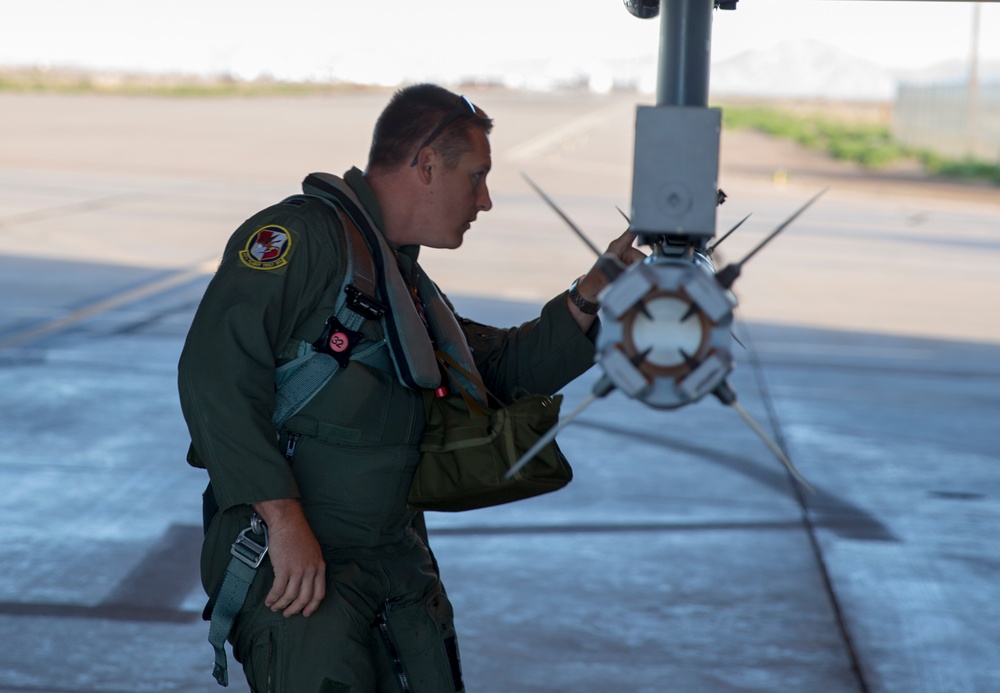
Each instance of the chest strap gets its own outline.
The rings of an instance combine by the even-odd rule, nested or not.
[[[329,320],[324,334],[316,344],[301,343],[296,358],[277,368],[275,375],[276,393],[272,424],[279,431],[286,422],[312,399],[346,362],[351,356],[349,348],[341,344],[346,351],[337,352],[338,346],[330,343],[338,339],[350,341],[360,339],[359,331],[365,320],[381,318],[387,308],[376,299],[375,269],[371,253],[356,227],[343,217],[334,203],[322,197],[316,197],[330,207],[340,218],[347,239],[344,277],[336,301],[333,316],[337,324]],[[367,350],[353,356],[357,358],[367,354]],[[375,344],[371,349],[378,349],[382,344]],[[338,354],[346,354],[347,358],[338,358]]]

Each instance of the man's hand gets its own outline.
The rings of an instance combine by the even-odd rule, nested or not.
[[[647,256],[633,245],[637,235],[627,229],[622,235],[610,243],[606,253],[614,256],[627,265],[640,261]],[[584,298],[593,303],[597,303],[597,296],[609,282],[608,277],[595,265],[577,282],[577,292]],[[595,320],[595,316],[586,314],[581,311],[567,299],[572,315],[577,323],[585,332],[589,330]]]
[[[261,516],[269,528],[269,554],[275,577],[273,585],[264,602],[273,612],[282,611],[285,618],[300,613],[307,617],[316,611],[326,592],[326,568],[321,549],[302,511],[299,501],[294,499],[279,499],[252,504],[254,508]]]
[[[633,244],[637,236],[633,231],[626,230],[621,236],[610,243],[607,252],[619,258],[626,266],[642,260],[646,257],[646,254],[633,246]]]

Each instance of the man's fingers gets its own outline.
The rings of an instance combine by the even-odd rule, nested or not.
[[[647,257],[646,253],[634,247],[629,247],[623,259],[626,264],[631,264],[634,262],[640,261]]]
[[[616,247],[627,247],[633,244],[637,236],[637,234],[632,231],[627,229],[623,234],[613,241],[612,240],[611,246]]]
[[[308,603],[311,595],[311,588],[306,588],[303,582],[303,588],[298,592],[295,600],[288,604],[286,608],[282,611],[282,615],[287,618],[295,615],[301,612]]]
[[[325,596],[326,588],[325,571],[321,574],[317,574],[314,579],[313,583],[312,598],[302,610],[303,616],[307,617],[312,615],[318,608]]]
[[[287,577],[275,575],[275,579],[271,589],[265,598],[265,605],[272,609],[285,593],[288,582]]]
[[[301,587],[301,579],[298,574],[292,573],[288,578],[286,587],[283,592],[270,606],[271,610],[275,612],[285,610],[298,598]]]
[[[632,256],[634,252],[642,252],[632,247],[638,235],[627,229],[623,234],[611,242],[608,249],[609,252],[624,260]]]
[[[300,576],[300,580],[294,598],[287,605],[283,605],[283,615],[288,618],[301,612],[305,617],[314,613],[325,595],[325,569],[323,570],[308,570]],[[274,610],[278,610],[282,605],[276,604]]]
[[[642,251],[632,246],[638,235],[630,230],[626,230],[623,234],[609,244],[608,252],[614,255],[620,259],[627,265],[642,259],[647,256]]]

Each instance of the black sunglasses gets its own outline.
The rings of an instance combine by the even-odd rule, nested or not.
[[[466,96],[460,95],[458,101],[454,107],[431,132],[419,147],[410,165],[412,167],[417,166],[419,153],[423,148],[431,144],[441,133],[445,129],[457,119],[465,117],[474,117],[478,115],[476,108]]]

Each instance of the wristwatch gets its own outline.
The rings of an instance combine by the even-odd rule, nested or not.
[[[586,299],[579,293],[577,288],[579,283],[583,276],[579,276],[572,284],[569,290],[569,300],[582,312],[589,315],[596,315],[599,309],[599,305]]]

